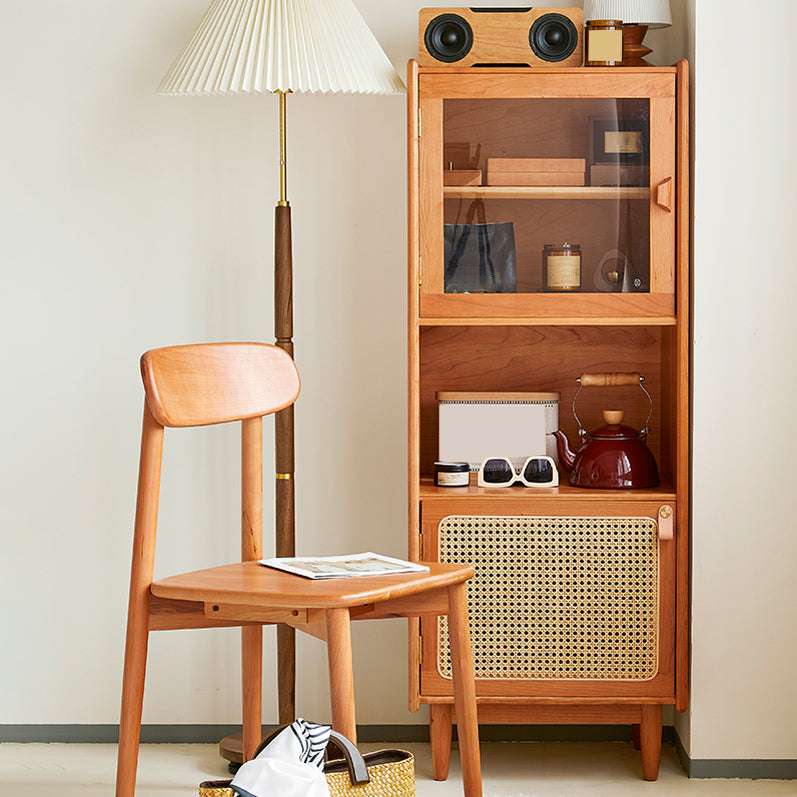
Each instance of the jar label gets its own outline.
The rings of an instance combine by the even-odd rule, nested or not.
[[[580,273],[581,259],[579,256],[549,255],[547,258],[547,287],[556,289],[575,288],[580,287]]]
[[[468,486],[469,482],[469,474],[468,470],[463,472],[452,473],[438,472],[436,475],[436,480],[437,486],[450,487]]]
[[[623,51],[622,30],[588,30],[587,35],[587,62],[604,62],[615,63],[623,60]]]

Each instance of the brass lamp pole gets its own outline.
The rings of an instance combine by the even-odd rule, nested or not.
[[[275,344],[293,357],[292,258],[291,211],[287,196],[286,115],[286,96],[288,91],[276,90],[279,96],[280,198],[275,208],[274,309]],[[278,557],[295,557],[294,419],[293,405],[275,414],[275,552]],[[279,724],[290,724],[295,719],[295,631],[292,627],[280,624],[277,628]]]

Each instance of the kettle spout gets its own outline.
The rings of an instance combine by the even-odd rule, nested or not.
[[[565,470],[569,472],[573,469],[575,462],[576,455],[570,447],[569,442],[565,434],[560,430],[549,433],[555,437],[557,446],[557,450],[560,463]]]

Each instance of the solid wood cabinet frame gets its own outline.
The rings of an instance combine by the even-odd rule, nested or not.
[[[409,557],[417,560],[441,558],[441,530],[449,518],[463,516],[488,524],[506,518],[510,531],[546,519],[639,519],[657,531],[656,673],[642,679],[479,677],[477,666],[477,697],[480,723],[631,724],[641,750],[644,779],[657,778],[661,738],[661,707],[668,704],[683,712],[688,702],[688,631],[690,346],[688,66],[633,68],[493,68],[421,67],[413,60],[408,65],[409,265]],[[578,433],[570,409],[579,373],[611,371],[642,372],[655,403],[648,442],[660,469],[661,487],[639,490],[592,490],[569,487],[564,471],[558,489],[480,488],[435,488],[432,465],[438,457],[437,391],[559,391],[561,427],[574,442]],[[606,199],[628,204],[628,225],[643,216],[650,237],[641,244],[650,269],[648,290],[636,293],[575,292],[564,296],[527,287],[512,293],[445,293],[442,249],[445,201],[467,201],[555,203],[563,211]],[[458,100],[475,129],[492,121],[478,118],[479,107],[517,110],[519,101],[569,99],[596,103],[600,98],[644,102],[649,112],[649,185],[614,187],[443,186],[445,100]],[[453,715],[450,685],[436,657],[440,630],[433,618],[410,625],[410,708],[430,704],[430,730],[436,778],[447,772]],[[597,419],[606,399],[586,390],[579,397],[579,415]],[[648,409],[629,400],[625,423],[640,429]],[[472,627],[481,607],[471,598]],[[522,136],[522,114],[511,119]]]

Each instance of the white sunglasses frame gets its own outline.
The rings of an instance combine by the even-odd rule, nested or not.
[[[479,487],[497,487],[499,488],[510,487],[519,482],[527,487],[538,488],[547,488],[559,486],[559,473],[558,468],[554,460],[549,456],[541,455],[527,457],[520,469],[516,469],[508,457],[496,456],[492,456],[484,458],[478,470],[478,478],[477,482]],[[513,477],[509,482],[500,484],[485,481],[483,477],[484,469],[486,463],[493,460],[499,460],[507,463],[513,473]],[[548,462],[551,466],[553,473],[553,477],[552,481],[543,483],[529,482],[522,475],[529,462],[535,460],[542,460]]]

